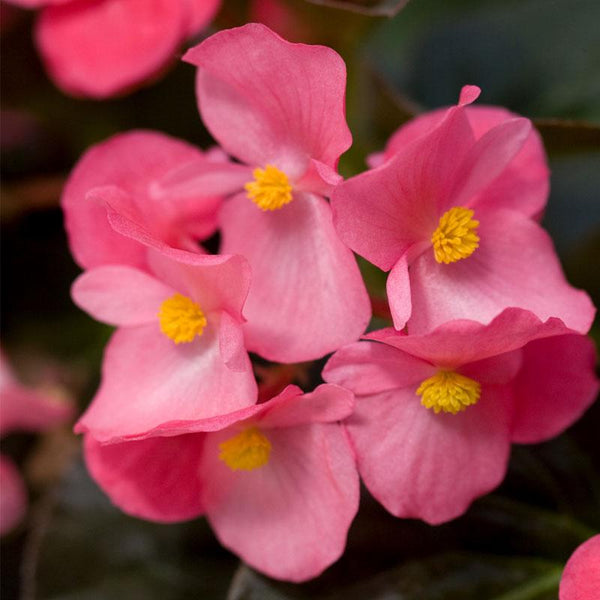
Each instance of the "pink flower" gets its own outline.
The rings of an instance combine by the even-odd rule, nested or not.
[[[132,515],[162,522],[178,521],[205,514],[222,544],[237,554],[249,564],[275,578],[301,581],[315,576],[341,556],[350,524],[358,508],[359,483],[352,452],[342,428],[335,422],[350,415],[353,405],[353,394],[336,386],[323,385],[305,396],[297,386],[289,386],[280,394],[267,402],[209,419],[193,420],[165,425],[158,437],[105,445],[100,444],[89,434],[85,440],[86,461],[91,474],[116,505]]]
[[[108,344],[104,358],[102,383],[91,405],[76,425],[76,432],[90,432],[100,441],[142,434],[175,422],[212,417],[256,403],[257,397],[256,384],[244,345],[241,327],[243,320],[241,312],[250,282],[250,269],[243,257],[193,254],[164,246],[159,250],[150,246],[147,250],[148,272],[124,265],[107,265],[88,270],[75,281],[72,291],[73,301],[97,319],[119,327]]]
[[[559,600],[597,600],[600,596],[600,535],[596,535],[580,545],[569,559],[562,574],[559,591]]]
[[[329,205],[323,198],[341,178],[336,172],[338,158],[352,143],[344,115],[345,67],[341,58],[330,48],[288,43],[264,26],[251,23],[240,28],[219,32],[187,52],[184,59],[198,67],[197,90],[199,109],[208,129],[225,151],[249,166],[223,165],[219,176],[222,183],[218,193],[238,193],[225,204],[221,213],[222,252],[245,255],[252,267],[253,281],[244,312],[249,322],[244,326],[248,348],[273,361],[294,362],[315,359],[360,336],[370,319],[369,301],[353,254],[338,238],[333,227]],[[165,177],[158,187],[166,195],[185,195],[206,189],[206,180],[214,175],[191,164]]]
[[[203,28],[211,21],[220,5],[220,0],[8,0],[25,8],[41,8],[42,12],[36,26],[35,39],[48,71],[55,83],[68,93],[99,98],[105,98],[126,91],[149,78],[157,76],[168,63],[175,60],[177,51],[182,42]]]
[[[43,431],[67,421],[71,415],[73,409],[70,405],[19,384],[16,380],[4,356],[0,353],[0,436],[17,430],[32,431]],[[0,535],[7,533],[19,523],[25,514],[27,502],[25,486],[15,465],[7,458],[0,455]]]
[[[222,159],[206,154],[184,142],[159,133],[144,131],[134,131],[123,134],[119,134],[89,149],[74,168],[64,188],[62,203],[70,246],[75,259],[84,269],[107,264],[122,264],[146,269],[146,248],[135,240],[122,236],[114,231],[107,219],[107,206],[137,222],[156,238],[173,247],[198,252],[202,251],[196,242],[212,235],[217,227],[217,212],[221,201],[220,197],[203,194],[189,195],[185,197],[159,195],[153,192],[156,182],[172,170],[192,161],[197,165],[216,166]]]
[[[590,340],[571,331],[557,318],[542,322],[530,312],[517,309],[506,309],[488,325],[466,320],[451,321],[424,335],[405,335],[391,328],[374,332],[366,336],[371,340],[352,344],[335,353],[323,371],[324,380],[348,387],[358,397],[355,412],[345,423],[357,456],[359,472],[374,497],[396,516],[422,519],[432,524],[442,523],[462,514],[473,500],[498,486],[505,474],[511,443],[536,443],[555,436],[575,421],[593,401],[598,390],[598,382],[594,374],[595,352]]]
[[[542,181],[546,174],[528,120],[485,114],[481,122],[467,105],[477,97],[479,89],[466,85],[461,95],[460,105],[446,110],[441,121],[432,130],[430,120],[415,124],[407,135],[412,141],[396,148],[394,154],[379,167],[359,175],[337,186],[332,195],[334,221],[342,239],[357,252],[390,274],[387,281],[387,291],[395,328],[402,329],[406,324],[410,333],[424,333],[451,319],[466,318],[488,323],[506,307],[518,307],[532,311],[542,320],[556,315],[575,331],[586,332],[593,320],[594,308],[586,294],[569,286],[563,275],[549,236],[531,217],[538,215],[545,204],[546,186]]]

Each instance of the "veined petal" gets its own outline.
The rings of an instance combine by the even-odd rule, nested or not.
[[[346,124],[344,106],[346,75],[344,62],[331,48],[288,43],[262,24],[248,24],[242,27],[219,32],[187,52],[183,59],[198,67],[197,92],[199,109],[206,126],[226,151],[247,164],[260,166],[274,164],[293,178],[299,178],[307,168],[309,158],[314,158],[335,169],[339,156],[351,145],[351,136]]]
[[[370,306],[361,276],[351,251],[339,240],[332,226],[329,207],[322,198],[306,194],[297,194],[291,203],[277,211],[261,211],[242,194],[224,204],[221,217],[224,252],[240,254],[247,258],[252,270],[252,284],[244,310],[247,321],[245,328],[247,347],[268,359],[281,362],[297,362],[316,359],[358,338],[367,326],[370,316]]]

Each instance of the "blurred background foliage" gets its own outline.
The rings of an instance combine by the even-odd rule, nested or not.
[[[391,517],[365,493],[343,558],[316,580],[300,586],[275,583],[251,571],[222,549],[203,520],[166,527],[123,516],[90,481],[80,458],[78,440],[66,429],[41,438],[16,434],[2,440],[2,448],[24,468],[32,499],[28,520],[2,541],[2,596],[59,600],[229,598],[236,600],[314,598],[429,600],[555,600],[562,566],[575,547],[600,529],[600,455],[596,436],[600,425],[600,406],[593,406],[580,422],[554,441],[534,446],[514,447],[507,478],[496,492],[475,502],[463,517],[440,527]],[[386,0],[283,0],[293,15],[292,39],[334,46],[348,63],[348,119],[355,138],[353,148],[342,158],[341,169],[346,177],[365,169],[365,155],[381,148],[394,129],[418,112],[455,102],[462,84],[478,84],[483,90],[479,103],[502,105],[534,120],[544,138],[552,171],[552,190],[544,223],[553,236],[570,282],[587,290],[600,305],[600,198],[600,44],[597,31],[600,13],[598,0],[412,0],[392,18],[405,2]],[[102,349],[111,331],[77,310],[69,299],[69,286],[78,273],[67,248],[59,205],[60,190],[70,170],[85,148],[116,133],[135,128],[155,129],[206,147],[212,143],[197,114],[193,90],[194,68],[176,61],[163,78],[126,97],[100,102],[65,97],[47,80],[30,38],[34,15],[2,5],[2,345],[24,381],[62,386],[84,409],[98,384]],[[251,19],[252,9],[244,0],[225,0],[212,30],[238,25]],[[361,261],[371,293],[382,296],[384,277]],[[318,381],[318,367],[287,372],[308,388]]]

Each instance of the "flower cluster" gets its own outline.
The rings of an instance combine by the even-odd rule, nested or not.
[[[574,422],[593,401],[598,385],[593,372],[594,348],[586,336],[595,312],[588,296],[566,283],[550,240],[539,224],[548,193],[548,172],[541,142],[528,121],[499,108],[471,106],[480,90],[466,85],[457,106],[425,115],[398,130],[383,153],[369,157],[371,169],[344,182],[337,171],[338,158],[352,144],[345,118],[345,64],[331,48],[287,43],[263,25],[252,24],[217,33],[186,53],[183,59],[197,67],[196,91],[201,118],[220,147],[205,153],[181,141],[146,130],[119,135],[87,151],[73,172],[62,197],[72,254],[85,271],[73,284],[73,301],[97,319],[118,327],[106,348],[100,389],[75,429],[84,434],[87,467],[115,504],[130,514],[166,523],[206,515],[220,541],[251,565],[275,578],[300,581],[316,576],[343,553],[347,533],[359,505],[359,475],[373,495],[394,515],[441,523],[462,514],[473,500],[498,485],[505,474],[511,442],[532,443],[552,437]],[[306,393],[294,385],[258,388],[249,352],[276,363],[312,362],[333,352],[322,373],[325,383]],[[369,298],[352,250],[389,273],[387,292],[394,327],[364,334],[371,316]],[[215,231],[220,234],[219,254],[208,253]]]

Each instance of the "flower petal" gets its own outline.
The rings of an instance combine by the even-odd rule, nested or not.
[[[564,335],[530,342],[525,346],[523,364],[514,385],[515,393],[515,412],[512,436],[513,441],[519,443],[537,443],[555,436],[573,423],[594,401],[598,392],[599,384],[594,372],[595,362],[595,349],[592,341],[584,336],[572,335]]]
[[[595,535],[579,546],[568,560],[561,578],[559,590],[559,600],[596,600],[600,591],[600,535]]]
[[[160,437],[139,441],[101,445],[89,433],[84,440],[85,461],[90,474],[115,505],[128,514],[141,518],[166,523],[190,519],[202,515],[201,486],[198,471],[202,449],[202,435],[185,435],[169,437]]]
[[[237,554],[247,563],[272,577],[297,582],[315,577],[342,555],[350,524],[358,508],[359,486],[351,449],[340,426],[336,424],[314,424],[300,427],[267,430],[266,434],[271,444],[269,464],[251,471],[232,471],[218,457],[218,444],[232,435],[228,430],[206,436],[205,451],[202,458],[201,475],[204,487],[207,516],[222,544]]]
[[[78,95],[104,98],[124,90],[154,74],[170,60],[174,59],[175,50],[186,34],[186,12],[184,3],[167,0],[102,0],[74,0],[68,3],[46,7],[41,14],[36,31],[36,41],[50,74],[65,91]]]
[[[358,338],[367,326],[370,316],[370,305],[362,279],[352,252],[341,243],[333,228],[329,208],[323,198],[299,193],[291,203],[277,211],[261,212],[244,194],[227,201],[222,210],[223,252],[241,254],[248,259],[252,269],[252,285],[244,310],[248,322],[244,325],[248,349],[270,360],[282,362],[297,362],[316,359]]]
[[[115,233],[107,221],[105,203],[107,193],[113,203],[121,201],[128,206],[134,202],[139,212],[148,215],[145,221],[147,226],[157,232],[165,232],[165,214],[178,216],[174,224],[181,238],[181,226],[191,214],[203,213],[210,219],[210,212],[216,209],[215,203],[200,197],[192,198],[188,201],[176,203],[173,199],[158,198],[154,200],[150,190],[154,182],[159,180],[178,165],[192,161],[203,161],[203,157],[199,150],[183,142],[161,134],[143,131],[135,131],[115,136],[89,149],[79,161],[68,180],[62,196],[62,204],[70,246],[76,261],[85,269],[106,264],[126,264],[140,267],[145,265],[145,249],[135,242]],[[96,195],[88,193],[98,188],[103,188]]]
[[[345,423],[357,457],[359,471],[366,486],[376,499],[392,514],[405,518],[420,518],[431,524],[438,524],[452,519],[464,513],[475,498],[488,492],[500,483],[506,471],[510,445],[509,437],[510,391],[504,386],[483,386],[480,401],[459,414],[436,414],[422,406],[416,393],[416,385],[409,388],[393,390],[358,399],[355,412]]]
[[[303,174],[309,158],[314,158],[335,169],[339,156],[351,145],[351,135],[346,124],[344,107],[346,72],[343,60],[331,48],[288,43],[262,24],[248,24],[242,27],[219,32],[187,52],[183,59],[199,67],[197,90],[199,109],[207,128],[226,151],[246,163],[255,166],[273,164],[295,179]]]
[[[583,333],[587,332],[593,319],[595,310],[587,294],[570,286],[564,277],[550,237],[537,223],[516,212],[500,210],[483,212],[477,216],[480,222],[478,232],[480,239],[479,248],[469,257],[451,264],[440,264],[435,261],[432,251],[427,251],[411,264],[411,290],[413,310],[407,327],[411,334],[427,331],[451,319],[469,318],[487,324],[506,307],[518,307],[533,312],[541,321],[555,316],[563,320],[567,327]]]
[[[195,420],[231,412],[255,404],[257,397],[257,388],[249,360],[244,371],[233,371],[225,365],[220,350],[217,329],[208,324],[201,337],[190,343],[177,345],[159,331],[158,318],[155,324],[117,330],[106,348],[103,369],[102,384],[92,403],[76,425],[76,432],[89,432],[100,442],[133,438],[172,421]]]

